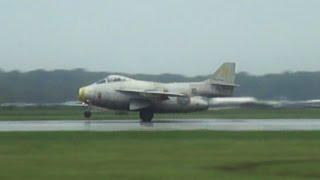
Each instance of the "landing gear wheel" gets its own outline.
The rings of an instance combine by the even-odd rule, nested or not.
[[[151,122],[152,119],[154,115],[153,111],[148,109],[149,110],[144,110],[140,111],[139,116],[140,114],[140,120],[141,118],[142,122]]]
[[[89,111],[85,111],[84,114],[85,119],[86,118],[90,118],[92,115],[93,114]]]

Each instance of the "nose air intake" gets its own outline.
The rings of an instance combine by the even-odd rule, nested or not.
[[[79,100],[83,102],[85,102],[86,101],[85,96],[85,87],[84,89],[83,87],[79,89]]]

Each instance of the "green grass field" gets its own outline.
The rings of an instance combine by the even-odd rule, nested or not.
[[[258,119],[265,118],[263,119],[286,118],[298,118],[320,119],[320,109],[229,109],[231,110],[226,110],[206,111],[193,113],[171,114],[155,114],[155,119],[175,118],[192,119],[214,118],[229,119]],[[0,110],[0,120],[79,120],[83,119],[83,109],[80,107],[29,107],[25,108],[13,107],[2,107]],[[115,119],[138,119],[138,113],[136,112],[124,113],[120,114],[114,111],[109,111],[101,112],[93,112],[93,116],[92,119],[100,120],[102,119],[106,120]]]
[[[265,179],[320,179],[320,173],[319,169],[320,163],[320,132],[222,132],[195,131],[191,132],[46,132],[0,133],[0,179],[22,180],[20,179],[44,180],[57,179],[61,180],[68,179],[86,180],[91,179],[133,179],[137,180],[150,179],[168,180],[183,179]]]

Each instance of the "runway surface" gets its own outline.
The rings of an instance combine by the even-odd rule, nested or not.
[[[263,119],[238,120],[222,119],[203,119],[199,120],[195,119],[186,120],[182,119],[177,119],[173,120],[156,120],[151,123],[142,123],[137,120],[98,120],[94,121],[92,120],[88,121],[82,120],[55,120],[47,121],[43,120],[39,121],[0,121],[0,132],[21,131],[162,131],[185,130],[204,130],[227,131],[311,131],[320,130],[320,119]]]

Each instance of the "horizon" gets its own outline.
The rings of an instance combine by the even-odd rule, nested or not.
[[[193,75],[183,74],[168,72],[159,73],[155,74],[149,73],[128,73],[124,72],[104,71],[93,71],[82,68],[76,68],[72,69],[54,69],[50,70],[44,69],[37,69],[25,71],[17,70],[9,70],[0,69],[0,72],[9,73],[13,72],[26,73],[30,73],[38,71],[49,72],[47,73],[58,71],[77,71],[79,70],[90,73],[106,73],[110,74],[129,75],[149,75],[153,76],[166,75],[177,75],[187,77],[196,77],[207,76],[213,74],[214,72],[207,74],[203,74]],[[275,75],[279,75],[289,73],[316,73],[320,72],[320,70],[312,71],[303,71],[305,70],[293,71],[288,70],[286,71],[273,73],[259,74],[255,74],[245,71],[236,71],[236,74],[244,74],[242,73],[252,76],[258,76]]]

